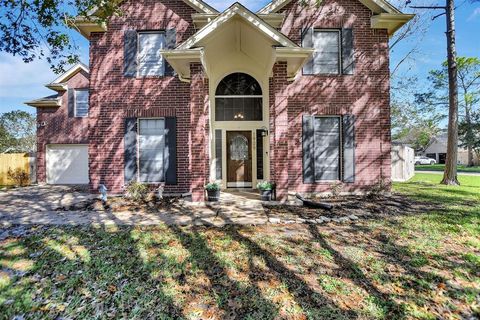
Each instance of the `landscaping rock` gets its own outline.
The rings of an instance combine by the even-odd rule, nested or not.
[[[347,217],[351,220],[354,220],[355,221],[360,219],[355,215],[351,215]]]
[[[281,220],[280,218],[272,217],[270,219],[269,217],[269,222],[273,224],[280,224]]]

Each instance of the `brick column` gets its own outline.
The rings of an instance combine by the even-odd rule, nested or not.
[[[205,192],[204,187],[209,178],[209,159],[208,152],[209,148],[208,143],[208,130],[209,126],[208,115],[208,80],[205,78],[201,64],[196,63],[191,65],[190,103],[190,111],[191,115],[190,119],[190,137],[189,141],[190,151],[191,190],[193,202],[205,201]]]
[[[271,178],[277,185],[277,200],[282,201],[286,201],[288,197],[288,160],[289,156],[288,151],[288,96],[287,88],[288,84],[287,75],[287,65],[285,62],[275,63],[273,70],[273,79],[270,80],[270,95],[271,99],[270,104],[270,127],[271,134],[270,139],[270,156]]]

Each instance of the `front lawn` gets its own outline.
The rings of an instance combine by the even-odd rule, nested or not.
[[[415,168],[416,171],[439,171],[443,172],[445,168],[445,164],[437,164],[433,165],[416,165]],[[471,172],[476,173],[480,173],[480,166],[467,167],[467,166],[462,165],[458,165],[457,168],[458,172],[464,172],[468,173]]]
[[[480,316],[480,178],[460,176],[462,186],[457,188],[437,185],[442,175],[418,174],[411,182],[394,184],[395,191],[406,195],[405,214],[366,220],[351,224],[262,226],[258,227],[198,228],[160,226],[156,227],[81,227],[16,229],[18,235],[0,241],[0,318],[73,318],[77,319],[114,318],[145,319],[324,319],[471,319]],[[442,203],[432,211],[410,210],[410,202]]]

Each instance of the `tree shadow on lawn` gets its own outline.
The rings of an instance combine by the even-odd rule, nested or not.
[[[278,307],[264,298],[262,292],[257,287],[252,284],[248,286],[230,278],[226,269],[225,262],[221,261],[214,253],[205,240],[196,228],[192,228],[190,232],[185,231],[181,228],[176,226],[169,226],[170,231],[180,240],[182,245],[190,254],[190,260],[208,277],[210,286],[213,296],[217,297],[217,305],[224,312],[223,319],[234,319],[239,317],[243,318],[250,315],[254,319],[273,319],[277,317],[278,313]]]
[[[61,228],[46,228],[24,238],[12,238],[5,240],[1,247],[0,254],[1,279],[0,290],[0,313],[9,318],[22,315],[28,318],[61,318],[70,316],[81,319],[131,317],[144,318],[168,318],[183,319],[182,312],[171,296],[164,289],[165,283],[153,277],[151,270],[135,248],[137,243],[130,235],[128,228],[113,232],[85,227],[65,227]]]
[[[360,316],[354,311],[341,308],[331,299],[323,295],[315,290],[299,276],[285,265],[272,254],[257,243],[248,237],[243,235],[239,231],[241,227],[231,226],[224,231],[238,242],[246,246],[249,252],[249,256],[254,257],[254,256],[261,257],[266,262],[266,266],[280,279],[284,282],[290,294],[292,295],[296,302],[311,319],[355,319]]]
[[[435,243],[430,243],[431,247],[427,243],[425,248],[409,245],[408,237],[396,239],[391,230],[397,223],[392,221],[387,229],[377,229],[364,224],[356,224],[332,227],[328,237],[319,233],[317,226],[308,226],[312,234],[317,241],[332,254],[337,264],[342,267],[338,271],[366,289],[389,313],[387,318],[409,318],[412,314],[412,306],[416,308],[427,307],[430,313],[427,317],[434,317],[443,318],[447,314],[453,317],[453,313],[461,315],[468,319],[475,312],[474,305],[480,294],[480,291],[475,284],[475,280],[480,276],[479,262],[462,252],[468,252],[458,246],[442,248],[437,248]],[[358,264],[354,263],[340,251],[335,249],[334,246],[346,248],[353,245],[357,248],[369,248],[362,253],[368,253],[370,260],[364,261]],[[401,291],[390,291],[395,287],[402,287]],[[364,270],[368,270],[368,277],[361,271],[360,267]],[[376,282],[363,281],[368,278]]]

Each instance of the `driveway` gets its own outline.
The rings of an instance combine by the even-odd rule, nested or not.
[[[168,212],[157,212],[153,213],[140,211],[113,212],[109,211],[67,211],[62,209],[90,200],[95,196],[70,187],[60,186],[33,186],[30,187],[5,191],[0,191],[0,225],[28,225],[32,224],[49,225],[89,225],[96,224],[105,225],[109,224],[124,225],[156,225],[160,224],[187,225],[207,225],[222,226],[228,224],[243,224],[256,225],[268,223],[269,220],[262,205],[261,201],[251,199],[241,194],[230,195],[224,192],[224,201],[218,204],[201,203],[197,204],[182,201],[179,207]]]
[[[32,186],[23,188],[13,189],[6,191],[0,191],[0,215],[7,213],[26,214],[34,212],[39,212],[54,211],[62,207],[67,207],[79,202],[85,201],[91,199],[93,195],[91,195],[80,188],[65,186]]]

